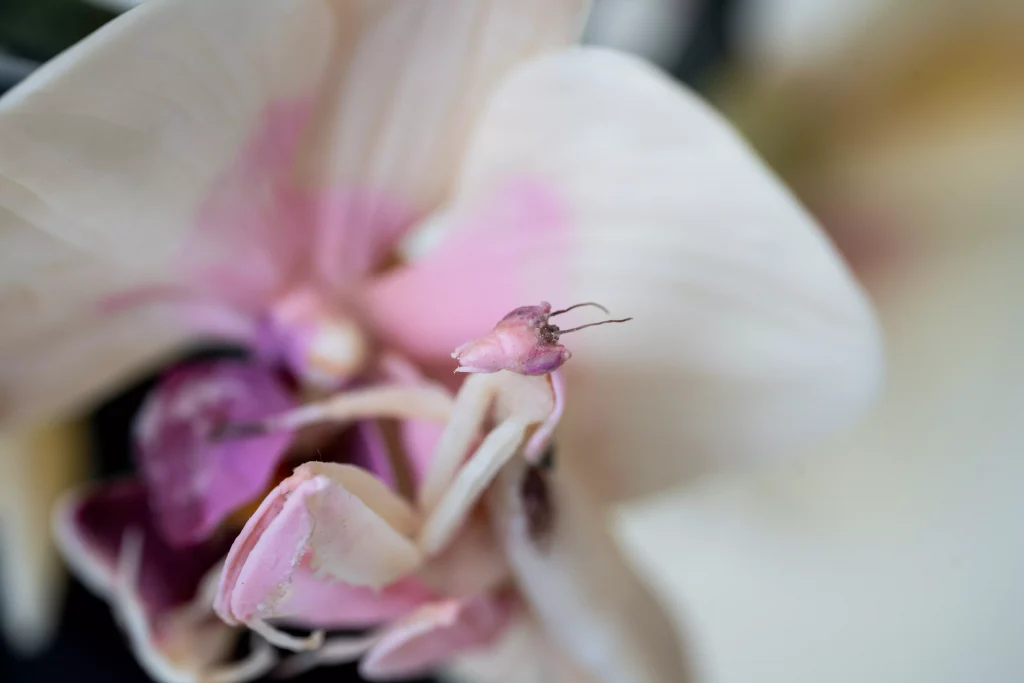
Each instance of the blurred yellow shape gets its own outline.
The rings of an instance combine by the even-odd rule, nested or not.
[[[87,444],[83,424],[63,423],[45,426],[10,428],[0,432],[0,595],[0,623],[10,646],[14,651],[27,656],[40,652],[49,644],[57,629],[65,586],[64,568],[50,537],[50,508],[61,493],[83,479],[87,472]]]

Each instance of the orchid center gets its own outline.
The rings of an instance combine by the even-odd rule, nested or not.
[[[283,361],[303,386],[326,392],[334,390],[356,377],[367,367],[371,354],[371,346],[367,335],[355,318],[339,307],[326,305],[321,296],[311,289],[301,289],[289,293],[276,301],[269,309],[260,345],[268,354]]]

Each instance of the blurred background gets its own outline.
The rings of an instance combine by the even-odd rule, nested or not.
[[[687,634],[702,679],[731,683],[1024,681],[1024,303],[1024,3],[1014,0],[597,0],[585,39],[641,54],[704,95],[731,120],[823,225],[874,299],[886,334],[889,365],[886,393],[867,419],[821,448],[776,468],[700,479],[664,496],[617,511],[617,531],[642,571],[664,593]],[[107,607],[65,577],[47,539],[47,501],[88,469],[105,475],[128,469],[127,424],[144,392],[145,384],[100,408],[79,426],[0,442],[0,467],[34,467],[31,473],[0,470],[1,482],[33,481],[36,491],[5,489],[2,496],[3,680],[146,680],[127,651]],[[0,92],[134,3],[121,0],[0,0]],[[353,672],[324,669],[303,680],[358,680]],[[67,454],[83,435],[90,448],[87,461]],[[16,447],[37,453],[29,465],[2,452]]]

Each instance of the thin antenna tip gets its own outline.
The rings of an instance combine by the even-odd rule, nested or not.
[[[582,302],[548,314],[548,317],[556,316],[581,307],[596,307],[606,314],[610,314],[610,311],[604,306],[596,302]]]

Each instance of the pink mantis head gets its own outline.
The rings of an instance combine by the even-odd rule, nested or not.
[[[537,306],[524,306],[515,309],[508,314],[489,332],[483,336],[458,347],[452,355],[460,364],[455,372],[478,373],[489,373],[505,370],[525,375],[544,375],[556,370],[571,358],[571,352],[558,342],[561,335],[598,325],[629,321],[633,318],[601,321],[563,330],[550,322],[550,318],[581,307],[592,306],[609,313],[602,305],[592,302],[579,303],[564,309],[552,312],[550,303],[544,302]]]

